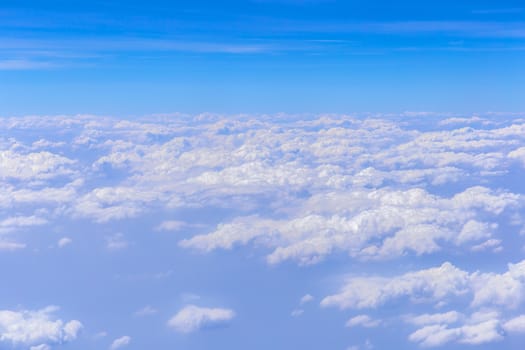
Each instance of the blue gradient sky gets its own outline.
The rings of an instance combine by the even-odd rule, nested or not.
[[[166,112],[254,112],[258,113],[291,112],[353,112],[452,111],[456,112],[519,111],[525,110],[525,9],[521,1],[322,1],[268,1],[264,0],[242,1],[50,1],[2,1],[0,9],[0,99],[2,115],[77,113],[92,113],[130,116]]]
[[[522,350],[525,337],[525,42],[525,4],[521,1],[339,1],[335,0],[167,1],[0,1],[0,350],[142,350],[146,349],[311,350],[431,349]]]

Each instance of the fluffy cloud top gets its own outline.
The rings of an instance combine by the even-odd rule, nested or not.
[[[509,308],[517,307],[523,302],[525,295],[525,260],[515,264],[509,264],[507,272],[501,274],[476,272],[470,273],[462,270],[447,262],[438,267],[411,272],[399,276],[389,277],[374,276],[366,277],[349,277],[339,293],[325,297],[321,302],[321,306],[337,306],[343,309],[351,308],[355,309],[374,308],[393,300],[404,296],[432,302],[436,302],[461,296],[470,296],[470,306],[495,306]]]
[[[35,345],[37,349],[45,349],[46,344],[53,344],[72,341],[76,339],[80,331],[83,327],[79,321],[75,320],[65,322],[60,319],[56,319],[54,315],[59,309],[54,306],[49,306],[43,309],[35,311],[25,310],[18,311],[4,310],[0,310],[0,341],[4,342],[8,342],[14,345]]]
[[[522,239],[517,233],[525,227],[523,191],[517,180],[525,164],[525,119],[450,118],[443,120],[384,117],[318,116],[314,118],[291,117],[202,115],[198,116],[127,121],[93,116],[0,118],[0,130],[14,137],[0,138],[0,251],[15,251],[30,245],[13,236],[46,226],[55,229],[61,221],[87,220],[101,226],[116,221],[147,217],[152,229],[163,231],[181,231],[180,247],[205,253],[254,245],[271,266],[289,261],[302,265],[318,264],[328,259],[346,258],[356,264],[397,259],[431,255],[440,262],[430,268],[414,267],[413,271],[392,276],[387,274],[355,275],[346,278],[339,291],[323,298],[320,305],[359,310],[381,307],[393,302],[417,302],[420,307],[441,308],[438,314],[425,309],[422,314],[401,317],[413,329],[407,339],[422,346],[437,346],[451,343],[480,344],[501,340],[506,334],[523,334],[523,316],[514,314],[522,306],[525,296],[525,261],[508,265],[508,270],[498,273],[460,269],[449,261],[460,254],[484,255],[510,251]],[[54,308],[37,311],[0,311],[0,340],[37,350],[74,339],[82,325],[77,321],[64,322],[53,317]],[[169,320],[168,325],[179,332],[187,333],[230,321],[236,315],[232,310],[187,305]],[[348,327],[387,325],[386,321],[363,314],[349,318]],[[229,215],[191,217],[176,218],[165,213],[214,210],[226,209]],[[122,250],[130,244],[124,235],[105,232],[108,250]],[[116,339],[112,346],[119,347],[129,344],[129,336]],[[60,248],[71,242],[67,237],[55,242]],[[299,301],[300,306],[313,299],[308,294]],[[464,309],[443,310],[452,303]],[[153,313],[147,307],[138,314]],[[292,314],[301,315],[301,307]]]
[[[211,327],[227,323],[235,317],[234,311],[230,309],[218,308],[210,308],[200,307],[193,305],[187,305],[171,318],[168,322],[168,326],[169,326],[179,332],[184,333],[190,333],[204,328]]]
[[[508,332],[515,333],[525,333],[525,315],[521,315],[517,317],[507,321],[507,322],[503,324],[503,329]]]
[[[164,118],[130,121],[90,116],[5,118],[0,124],[0,129],[23,132],[44,131],[53,139],[21,140],[7,139],[0,143],[0,184],[2,191],[0,206],[7,213],[28,207],[26,217],[37,217],[48,222],[60,217],[85,218],[101,223],[137,217],[155,209],[219,207],[228,207],[240,215],[228,222],[221,222],[214,231],[181,241],[181,246],[207,251],[255,242],[268,246],[271,250],[266,259],[271,265],[292,259],[300,264],[313,264],[341,250],[358,259],[388,259],[407,254],[421,255],[439,252],[449,243],[475,251],[502,251],[495,218],[507,212],[518,210],[524,202],[521,195],[479,186],[466,186],[465,179],[480,183],[502,176],[520,162],[525,144],[525,123],[519,119],[488,123],[485,119],[459,118],[428,123],[424,130],[411,120],[398,121],[394,118],[358,118],[347,116],[320,116],[316,118],[202,115],[169,119]],[[460,182],[462,191],[446,196],[436,196],[435,187]],[[170,220],[157,225],[159,230],[178,230],[186,225],[181,221]],[[49,212],[41,218],[30,211],[39,203],[46,203]],[[5,224],[0,230],[13,232],[21,227]],[[260,215],[247,217],[241,214],[246,211]],[[112,179],[97,185],[99,179]],[[265,214],[270,210],[279,216]]]
[[[321,302],[321,306],[337,306],[343,309],[353,309],[376,308],[390,301],[404,297],[418,303],[427,302],[438,306],[452,302],[456,305],[466,299],[471,301],[468,307],[480,310],[468,317],[454,310],[442,313],[415,315],[404,317],[405,321],[420,328],[410,334],[409,340],[425,347],[439,346],[453,342],[465,344],[481,344],[502,340],[506,333],[525,333],[525,319],[523,315],[507,320],[501,316],[502,311],[519,310],[525,299],[525,260],[515,264],[509,264],[508,271],[500,274],[475,272],[469,273],[458,268],[449,263],[445,263],[440,267],[421,270],[392,277],[371,276],[367,277],[351,277],[347,279],[340,293],[325,297]],[[360,326],[371,327],[378,325],[381,321],[372,319],[366,315],[357,315],[347,322],[348,327]]]
[[[412,189],[405,191],[395,191],[390,189],[372,190],[361,190],[330,192],[311,196],[297,211],[294,217],[283,220],[264,219],[257,216],[241,217],[228,224],[220,224],[214,232],[208,234],[195,236],[180,243],[182,247],[195,248],[204,251],[209,251],[220,248],[227,249],[256,240],[276,248],[267,258],[268,263],[274,264],[290,259],[296,260],[302,264],[317,263],[329,254],[342,250],[354,257],[379,259],[396,257],[409,252],[419,255],[431,253],[441,250],[440,242],[448,242],[459,246],[482,242],[492,237],[497,225],[478,221],[482,217],[499,214],[508,208],[518,208],[522,202],[521,196],[509,193],[492,191],[486,187],[470,187],[450,198],[444,198],[433,195],[421,189]]]
[[[37,153],[21,153],[11,150],[0,151],[0,179],[4,178],[11,179],[27,180],[40,179],[45,179],[63,175],[69,175],[74,172],[70,167],[75,163],[73,160],[45,151]]]

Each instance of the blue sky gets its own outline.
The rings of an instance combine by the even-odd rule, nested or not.
[[[383,349],[522,350],[525,339],[525,185],[522,180],[525,169],[525,5],[517,1],[454,1],[414,2],[313,0],[191,1],[48,1],[0,1],[0,350],[185,349],[326,349],[359,350]]]
[[[451,112],[523,111],[525,28],[525,13],[520,1],[443,1],[435,2],[395,1],[254,1],[151,1],[147,3],[135,1],[3,1],[0,10],[0,70],[2,115],[77,113],[93,113],[125,116],[173,112],[275,113],[436,111]]]

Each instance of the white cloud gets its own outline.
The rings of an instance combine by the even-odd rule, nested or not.
[[[429,326],[426,326],[416,331],[409,336],[409,341],[416,342],[423,346],[427,347],[440,346],[454,340],[459,336],[460,330],[456,329],[449,329],[444,325],[433,325]]]
[[[310,302],[314,300],[314,297],[313,296],[309,294],[305,294],[300,300],[300,304],[304,304]]]
[[[422,326],[433,324],[452,324],[457,322],[464,316],[456,311],[451,311],[444,313],[428,314],[424,314],[416,316],[410,316],[405,319],[408,322],[415,325]]]
[[[131,337],[129,336],[122,336],[122,337],[115,339],[112,343],[110,347],[110,350],[114,350],[127,346],[131,341]]]
[[[66,184],[62,187],[46,187],[37,189],[31,188],[26,188],[16,189],[12,187],[5,187],[3,190],[4,197],[0,200],[0,207],[10,207],[18,205],[30,205],[34,204],[59,205],[72,202],[75,199],[78,187],[82,186],[82,180],[80,179]]]
[[[24,154],[16,152],[12,150],[0,150],[0,178],[25,180],[40,179],[47,179],[59,176],[74,174],[71,168],[75,161],[46,151]]]
[[[370,350],[375,348],[369,339],[367,339],[362,346],[356,345],[349,346],[346,350]]]
[[[23,249],[26,247],[26,244],[22,243],[15,242],[11,241],[0,240],[0,251],[12,251],[16,250]]]
[[[409,336],[410,341],[418,343],[423,346],[430,347],[440,346],[452,342],[474,345],[495,342],[503,339],[503,335],[500,329],[500,323],[498,319],[488,319],[474,323],[468,323],[462,326],[451,328],[443,324],[435,324],[422,327]]]
[[[474,273],[471,278],[474,291],[474,297],[471,303],[472,306],[476,307],[489,304],[502,306],[508,308],[516,307],[523,302],[525,295],[525,260],[515,264],[508,264],[508,271],[502,274],[490,273]]]
[[[472,116],[474,117],[465,118],[457,117],[453,117],[445,119],[439,122],[440,125],[463,124],[482,123],[482,124],[487,125],[488,125],[492,123],[492,122],[484,118],[480,118],[479,116]]]
[[[158,194],[151,190],[129,187],[104,187],[95,189],[78,199],[74,208],[74,215],[91,218],[97,222],[103,223],[112,220],[134,217],[144,211],[146,204],[153,201],[157,198]]]
[[[302,309],[294,309],[293,311],[292,309],[291,316],[294,317],[300,317],[304,312],[304,310]]]
[[[367,315],[357,315],[357,316],[350,318],[346,323],[346,327],[353,327],[360,326],[370,328],[379,326],[382,322],[380,320],[376,320]]]
[[[513,228],[504,234],[507,223],[522,228],[523,194],[515,192],[512,171],[525,160],[525,123],[523,119],[451,118],[444,120],[426,120],[424,125],[406,113],[407,118],[372,116],[357,118],[346,116],[235,116],[204,115],[129,121],[91,116],[0,118],[0,128],[6,135],[43,134],[51,141],[0,137],[0,234],[13,234],[64,219],[86,219],[102,224],[151,214],[160,223],[158,230],[175,230],[210,227],[173,220],[163,221],[166,210],[228,208],[227,218],[202,216],[206,223],[217,224],[216,228],[182,240],[180,246],[206,252],[254,244],[263,251],[269,265],[291,260],[303,266],[346,255],[357,265],[366,260],[375,260],[371,266],[379,266],[380,260],[432,254],[432,258],[470,254],[476,259],[514,246]],[[498,340],[502,332],[519,329],[521,320],[495,315],[481,320],[475,312],[487,308],[506,314],[522,306],[525,297],[523,263],[511,264],[505,272],[466,271],[446,262],[433,268],[421,268],[417,259],[413,272],[385,275],[349,276],[339,292],[321,299],[323,305],[355,309],[378,308],[393,301],[415,303],[421,307],[464,306],[468,311],[463,310],[412,316],[412,324],[419,328],[412,337],[416,343],[427,346],[452,342],[475,344]],[[181,311],[179,329],[197,329],[234,315],[232,310],[197,308],[198,312]],[[126,248],[129,244],[121,233],[107,238],[107,249],[114,250]],[[26,244],[1,237],[0,250],[22,249]],[[376,321],[357,316],[350,324],[369,324]],[[43,340],[30,345],[35,347],[48,345]],[[67,327],[73,335],[77,325],[73,323]],[[312,300],[307,294],[298,305]],[[66,327],[62,325],[62,336],[67,337]]]
[[[441,267],[421,270],[391,277],[372,276],[360,277],[348,277],[340,293],[323,298],[321,306],[336,306],[342,309],[376,308],[392,300],[408,297],[408,303],[419,304],[430,303],[436,306],[451,303],[476,310],[468,317],[457,311],[430,314],[412,315],[400,317],[406,322],[421,327],[409,335],[409,340],[425,347],[441,346],[448,343],[479,344],[495,342],[503,339],[506,332],[525,332],[525,316],[518,316],[505,322],[501,315],[503,311],[519,309],[525,300],[525,260],[515,264],[509,264],[507,271],[499,274],[490,272],[465,272],[446,262]],[[358,315],[348,321],[347,326],[374,326],[380,323],[366,315]]]
[[[48,220],[34,215],[30,216],[19,216],[9,217],[4,219],[0,221],[0,233],[7,233],[18,230],[24,228],[35,226],[43,225],[48,223]]]
[[[40,149],[53,148],[62,147],[66,145],[66,143],[64,142],[53,142],[49,140],[44,139],[40,139],[34,142],[33,141],[31,148],[34,149]]]
[[[459,269],[447,262],[438,267],[407,273],[403,275],[390,278],[384,277],[353,277],[348,279],[340,293],[325,297],[321,302],[321,306],[337,306],[343,309],[350,308],[360,309],[376,307],[394,299],[405,296],[422,298],[426,298],[430,300],[441,300],[447,297],[463,295],[469,291],[469,277],[468,273]]]
[[[475,345],[480,344],[492,342],[502,340],[503,336],[499,328],[499,320],[488,320],[478,324],[468,325],[461,327],[462,338],[458,342],[462,343]]]
[[[525,147],[521,147],[519,148],[514,150],[508,153],[508,157],[512,159],[515,159],[521,161],[525,166]]]
[[[355,309],[374,308],[400,297],[409,297],[419,301],[438,302],[461,297],[469,297],[471,307],[492,306],[510,308],[515,308],[523,302],[525,295],[525,260],[515,264],[508,264],[508,271],[501,274],[473,272],[469,273],[458,268],[447,262],[438,267],[420,270],[393,277],[372,276],[368,277],[348,277],[339,293],[325,297],[321,302],[321,306],[336,306],[342,309],[350,308]]]
[[[388,259],[411,253],[418,255],[433,253],[442,250],[442,242],[450,242],[458,246],[469,245],[478,249],[479,241],[491,237],[497,225],[480,221],[476,218],[498,215],[508,208],[519,208],[523,200],[521,196],[506,192],[494,191],[480,186],[470,188],[450,198],[440,198],[421,189],[397,191],[391,189],[342,191],[317,194],[304,201],[291,218],[280,220],[274,220],[257,216],[238,217],[229,223],[219,224],[214,232],[198,235],[180,242],[181,247],[196,249],[207,252],[217,249],[230,249],[234,246],[255,242],[275,248],[266,258],[271,265],[290,259],[295,260],[300,264],[316,264],[332,253],[343,250],[353,257],[361,259]]]
[[[187,223],[186,223],[182,221],[172,220],[168,220],[170,221],[164,221],[156,227],[156,230],[161,231],[177,231],[187,226]]]
[[[82,324],[76,320],[65,322],[53,316],[59,309],[54,306],[49,306],[43,309],[35,311],[25,310],[18,311],[4,310],[0,310],[0,341],[5,342],[9,342],[14,345],[36,346],[45,349],[46,344],[53,344],[72,341],[76,339],[79,333],[82,328]]]
[[[30,350],[51,350],[51,347],[49,345],[45,344],[39,344],[41,345],[32,346],[31,345]]]
[[[169,326],[179,332],[184,333],[189,333],[208,327],[227,323],[235,317],[234,311],[230,309],[218,308],[210,308],[200,307],[193,305],[187,305],[171,318],[168,322],[168,326]]]
[[[49,133],[64,133],[76,140],[69,158],[53,153],[49,149],[64,146],[64,141],[50,143],[44,140],[34,141],[28,146],[16,141],[9,141],[3,153],[3,162],[17,165],[2,167],[7,172],[4,176],[16,176],[28,181],[14,189],[19,200],[27,204],[43,200],[50,204],[70,203],[63,214],[89,218],[100,223],[138,216],[160,206],[179,207],[227,206],[242,209],[260,206],[257,196],[271,197],[281,210],[296,208],[304,200],[295,195],[307,191],[314,195],[332,191],[352,191],[370,185],[415,186],[423,188],[461,181],[471,176],[476,180],[483,176],[480,171],[508,170],[508,159],[519,155],[524,143],[522,137],[525,126],[519,120],[490,123],[480,117],[443,121],[449,126],[459,121],[484,124],[482,129],[464,128],[442,131],[441,126],[428,122],[438,130],[418,130],[417,122],[373,118],[355,118],[347,116],[321,116],[303,120],[298,117],[243,116],[231,117],[208,115],[173,119],[159,118],[142,121],[129,121],[85,115],[73,116],[6,118],[0,123],[0,129],[25,131],[44,130]],[[439,248],[430,241],[414,246],[406,246],[403,237],[398,237],[386,248],[377,247],[377,254],[404,254],[405,250],[420,254],[434,252]],[[294,259],[308,263],[323,260],[323,252],[310,251],[309,256],[300,256],[299,250],[309,248],[306,241],[272,256],[269,260]],[[60,175],[73,176],[84,184],[75,187],[35,188],[34,181]],[[105,175],[105,166],[113,167],[122,172],[112,183],[102,187],[92,186]],[[318,238],[327,254],[333,250],[330,239]],[[92,164],[81,156],[85,151],[94,152],[98,158]],[[0,198],[0,206],[18,203],[12,198]],[[301,219],[301,214],[297,213],[287,220]],[[43,148],[41,152],[28,152],[33,147]],[[171,229],[181,228],[181,224],[171,223]],[[291,198],[292,208],[285,206]],[[474,214],[468,220],[477,220]]]
[[[65,324],[63,328],[64,335],[63,337],[65,341],[70,341],[76,339],[77,335],[83,327],[83,325],[78,321],[76,319]]]
[[[499,252],[503,250],[501,246],[502,241],[497,239],[489,239],[477,245],[472,246],[471,250],[474,251],[482,251],[490,249],[494,252]]]
[[[508,332],[515,333],[525,333],[525,315],[521,315],[519,316],[509,320],[503,324],[503,329]]]
[[[491,227],[487,223],[481,222],[474,220],[470,220],[466,222],[456,239],[459,244],[461,244],[470,241],[478,241],[482,239],[488,238],[492,236],[492,231],[497,228],[497,224],[492,224]]]
[[[62,248],[66,246],[71,244],[73,242],[71,238],[67,237],[62,237],[64,238],[59,239],[57,243],[58,247]]]

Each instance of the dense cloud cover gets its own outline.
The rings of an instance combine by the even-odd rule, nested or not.
[[[291,116],[264,116],[172,115],[130,120],[93,116],[70,116],[2,118],[0,124],[0,254],[20,254],[29,250],[46,249],[34,236],[61,226],[87,223],[105,231],[105,252],[125,254],[128,248],[141,249],[140,242],[131,241],[118,227],[132,220],[147,222],[150,230],[142,235],[176,234],[180,237],[170,249],[190,253],[196,261],[214,253],[238,254],[246,251],[266,269],[279,269],[290,264],[303,271],[329,263],[339,267],[326,275],[337,281],[325,286],[320,279],[317,298],[301,290],[292,316],[302,317],[306,304],[320,303],[320,313],[334,307],[350,313],[345,329],[391,327],[394,315],[380,312],[392,303],[403,304],[406,311],[396,317],[404,326],[406,343],[427,347],[449,344],[485,344],[525,335],[525,262],[522,257],[525,244],[524,189],[522,182],[525,164],[525,119],[498,116],[464,118],[431,116],[366,116],[324,115],[311,117]],[[43,349],[75,340],[83,325],[78,321],[63,322],[50,317],[59,309],[47,308],[38,311],[0,310],[0,342]],[[234,324],[240,311],[190,299],[171,310],[163,325],[182,334]],[[78,238],[66,233],[46,243],[64,251],[75,245]],[[131,337],[116,335],[110,349],[132,346]],[[161,318],[161,313],[149,306],[137,315]],[[190,211],[199,215],[173,218],[172,213]],[[477,263],[488,257],[497,263],[493,267]],[[171,271],[159,273],[157,280],[170,275]],[[355,267],[345,273],[343,266]]]

